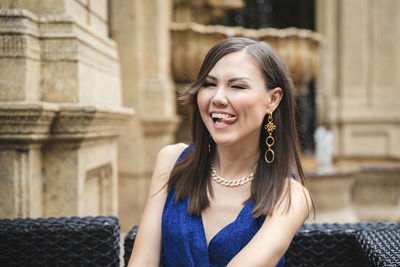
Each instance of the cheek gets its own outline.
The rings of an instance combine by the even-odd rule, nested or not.
[[[201,89],[198,93],[197,98],[197,104],[199,108],[200,113],[203,117],[204,113],[208,114],[208,107],[210,99],[209,98],[207,94],[202,90]]]
[[[267,95],[261,94],[256,94],[258,95],[253,95],[250,97],[241,97],[237,102],[241,109],[245,111],[245,113],[251,113],[254,117],[254,113],[258,113],[261,115],[259,116],[264,116],[266,114],[267,106]]]

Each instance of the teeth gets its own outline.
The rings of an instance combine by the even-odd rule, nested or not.
[[[215,119],[230,118],[234,116],[228,115],[230,114],[218,113],[212,113],[211,116],[214,120]]]

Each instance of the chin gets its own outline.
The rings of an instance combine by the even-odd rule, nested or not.
[[[216,139],[213,138],[214,143],[218,145],[233,145],[238,143],[236,142],[240,141],[236,138],[222,137],[223,136],[219,137],[214,138]]]

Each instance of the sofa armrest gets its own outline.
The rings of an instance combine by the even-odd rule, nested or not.
[[[0,261],[3,266],[110,266],[119,266],[120,261],[119,256],[120,226],[119,221],[116,217],[108,216],[100,216],[96,217],[71,217],[28,219],[0,219]]]
[[[361,250],[360,242],[362,233],[368,232],[385,231],[388,229],[392,229],[398,225],[393,223],[377,222],[363,222],[351,224],[349,223],[343,224],[331,223],[317,224],[305,224],[296,234],[285,255],[285,266],[376,266],[384,266],[382,265],[375,265],[371,260],[371,256],[367,253],[366,248]],[[387,253],[395,253],[394,249],[393,251]]]
[[[138,228],[138,226],[134,226],[127,234],[124,239],[124,255],[125,267],[128,264],[132,251],[136,236]]]
[[[370,265],[375,266],[400,266],[400,225],[394,225],[386,229],[358,231],[356,235],[356,239],[358,243],[363,254],[366,255],[369,261]]]

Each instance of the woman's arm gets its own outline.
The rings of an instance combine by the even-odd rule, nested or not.
[[[261,228],[248,244],[234,257],[228,265],[229,267],[240,266],[275,266],[284,254],[289,246],[294,235],[302,225],[307,218],[311,208],[311,201],[309,193],[300,183],[292,179],[288,178],[285,188],[291,191],[291,205],[288,211],[286,208],[289,198],[288,194],[284,194],[274,210],[273,215],[266,218]]]
[[[137,266],[159,266],[161,247],[161,221],[163,209],[167,194],[167,186],[163,187],[167,182],[171,171],[178,157],[186,146],[185,144],[177,144],[164,147],[158,154],[151,182],[149,194],[147,201],[138,231],[128,266],[130,267]]]

